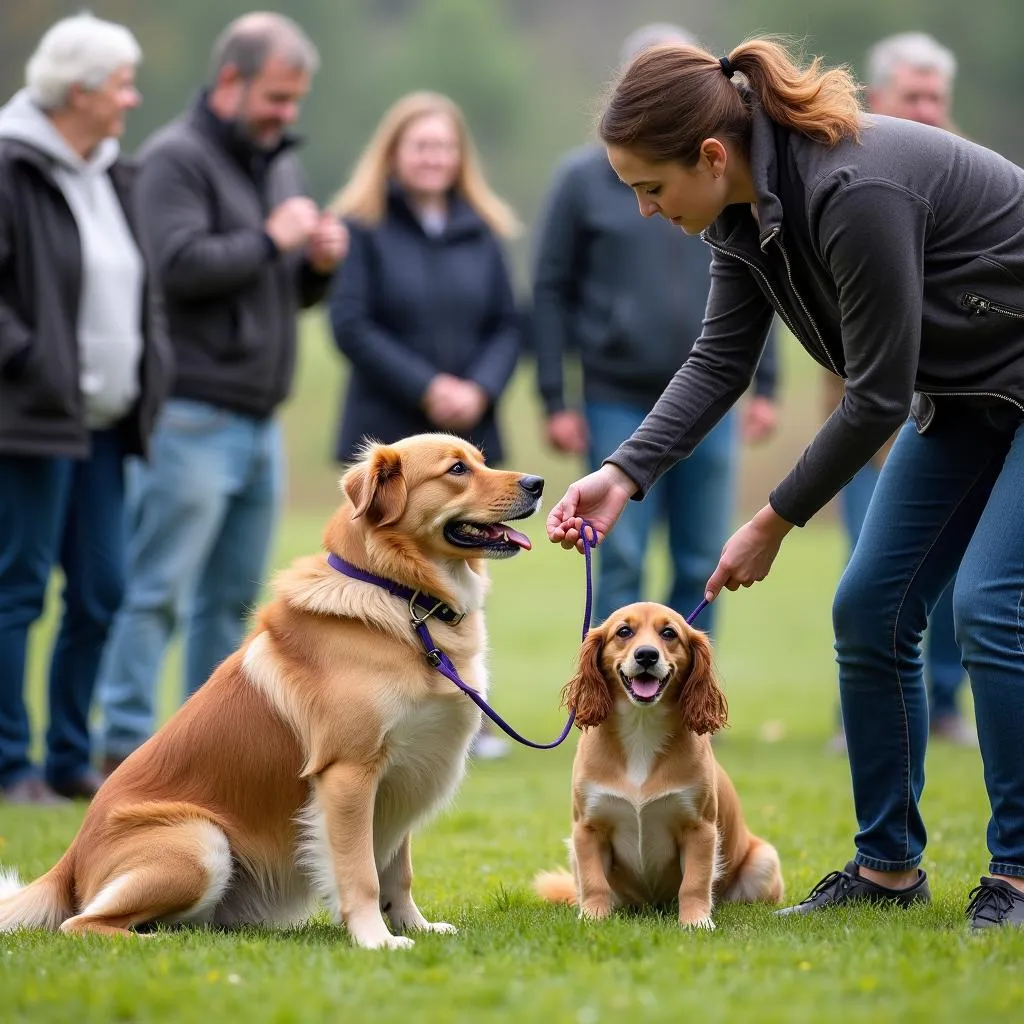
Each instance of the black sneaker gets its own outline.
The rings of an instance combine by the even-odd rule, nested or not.
[[[903,908],[919,903],[930,903],[931,897],[926,872],[919,870],[919,880],[912,886],[905,889],[889,889],[860,876],[859,866],[851,860],[842,871],[834,871],[824,877],[801,903],[776,911],[775,916],[810,913],[829,906],[854,902],[891,903]]]
[[[1008,925],[1024,925],[1024,894],[1005,881],[989,877],[981,877],[979,885],[970,892],[967,915],[970,919],[972,928],[977,930]]]

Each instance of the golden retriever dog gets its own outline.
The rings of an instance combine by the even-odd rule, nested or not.
[[[588,634],[580,652],[578,669],[562,694],[582,730],[572,771],[572,835],[569,841],[571,872],[543,872],[535,878],[535,888],[546,900],[578,904],[582,918],[603,919],[619,906],[678,903],[680,925],[711,929],[714,901],[781,901],[784,886],[776,849],[747,830],[736,790],[713,754],[709,736],[726,724],[727,704],[716,678],[709,639],[670,608],[655,603],[638,603],[621,608]]]
[[[375,585],[335,571],[324,554],[298,560],[274,580],[275,597],[259,611],[248,637],[171,719],[111,775],[92,801],[76,839],[53,869],[22,890],[10,876],[0,906],[0,931],[21,927],[115,935],[152,922],[190,922],[220,926],[302,923],[323,898],[359,947],[409,947],[408,930],[454,931],[450,924],[429,922],[413,901],[410,833],[455,794],[481,713],[469,699],[431,666],[411,624],[410,604]],[[450,657],[465,683],[486,693],[484,602],[487,580],[484,558],[504,558],[531,546],[527,538],[502,522],[534,513],[544,487],[542,478],[488,468],[478,450],[456,437],[432,433],[370,448],[341,480],[346,499],[325,527],[324,547],[357,567],[429,595],[418,616],[440,601],[463,618],[426,619],[435,643]]]

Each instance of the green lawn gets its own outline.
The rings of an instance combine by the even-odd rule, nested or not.
[[[428,916],[458,924],[460,935],[422,937],[411,951],[373,953],[352,949],[343,932],[321,921],[293,933],[162,933],[147,941],[109,941],[23,934],[0,936],[0,1021],[401,1021],[544,1020],[586,1023],[632,1017],[646,1021],[905,1021],[1020,1020],[1024,990],[1017,966],[1024,953],[1024,933],[969,936],[962,916],[967,893],[985,867],[986,805],[978,753],[937,746],[931,751],[925,812],[932,831],[927,866],[936,900],[932,907],[888,915],[869,908],[782,923],[762,908],[723,907],[714,933],[680,933],[672,918],[645,913],[584,926],[569,910],[542,905],[529,886],[535,870],[564,864],[573,740],[555,752],[516,751],[504,761],[473,764],[454,805],[414,841],[418,902]],[[778,847],[791,896],[798,898],[852,853],[852,811],[846,762],[824,752],[833,724],[835,693],[829,619],[829,596],[841,562],[841,537],[828,521],[791,535],[772,576],[753,590],[723,595],[720,661],[733,721],[715,748],[739,788],[751,826]],[[489,610],[494,702],[502,714],[533,739],[553,739],[563,722],[557,695],[574,662],[583,602],[583,559],[546,544],[540,518],[527,525],[536,550],[495,566]],[[302,484],[277,542],[276,563],[317,548],[323,516],[333,498],[333,474],[322,461],[334,420],[334,381],[314,371],[323,365],[323,350],[304,366],[300,398],[288,414]],[[33,877],[53,864],[73,835],[82,812],[0,808],[0,862]],[[512,460],[518,467],[548,473],[552,501],[573,469],[538,453],[536,423],[521,379],[506,417],[517,428]],[[35,639],[31,692],[39,720],[43,655],[52,621],[46,620]],[[174,660],[164,684],[164,708],[174,706]],[[655,587],[664,576],[659,551],[650,558]]]

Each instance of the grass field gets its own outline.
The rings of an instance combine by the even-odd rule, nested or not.
[[[109,941],[23,934],[0,936],[0,1022],[17,1021],[397,1021],[551,1020],[590,1024],[601,1021],[948,1021],[1021,1019],[1024,991],[1018,965],[1024,952],[1024,933],[970,936],[962,916],[967,893],[985,867],[986,805],[978,753],[935,746],[929,756],[925,812],[932,833],[926,861],[936,899],[931,907],[889,914],[868,908],[822,915],[814,920],[778,921],[762,908],[722,907],[715,933],[682,933],[671,916],[643,913],[585,926],[568,910],[542,905],[529,888],[534,871],[564,863],[573,739],[553,753],[517,749],[503,761],[474,763],[454,805],[414,840],[417,901],[428,916],[459,925],[459,936],[423,936],[409,952],[373,953],[353,949],[342,931],[322,921],[289,933],[164,932],[147,941]],[[793,534],[769,580],[751,590],[723,596],[719,662],[731,705],[731,725],[715,747],[740,791],[751,827],[778,846],[790,895],[798,899],[827,871],[842,866],[852,853],[852,809],[846,763],[824,752],[833,724],[835,693],[829,620],[830,592],[842,560],[840,534],[827,522]],[[540,518],[527,525],[536,550],[495,566],[488,610],[494,702],[503,715],[533,739],[550,739],[563,723],[557,695],[574,662],[583,603],[583,559],[546,544]],[[333,474],[324,459],[334,417],[335,385],[321,349],[305,362],[298,400],[289,412],[296,494],[277,544],[275,563],[317,548],[323,516],[333,500]],[[0,807],[0,861],[31,877],[50,867],[72,837],[82,813]],[[538,453],[523,379],[505,413],[512,426],[525,425],[512,444],[515,466],[548,474],[552,501],[573,470]],[[41,724],[41,681],[52,616],[37,631],[31,686],[33,707]],[[164,710],[175,704],[174,659],[164,683]],[[657,550],[650,557],[654,594],[665,573]],[[812,404],[796,402],[789,438]],[[771,472],[769,453],[750,472]]]

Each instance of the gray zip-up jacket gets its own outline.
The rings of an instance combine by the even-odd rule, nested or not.
[[[867,116],[860,140],[827,147],[778,126],[755,106],[750,158],[757,195],[757,220],[746,205],[729,206],[703,235],[713,251],[711,288],[702,336],[643,424],[609,459],[637,482],[641,498],[661,473],[690,452],[745,390],[757,364],[766,324],[775,309],[815,361],[845,379],[844,399],[768,500],[782,518],[801,527],[845,485],[913,411],[921,430],[936,412],[930,396],[946,395],[968,402],[1001,405],[1024,416],[1024,171],[992,151],[936,128],[882,116]]]

